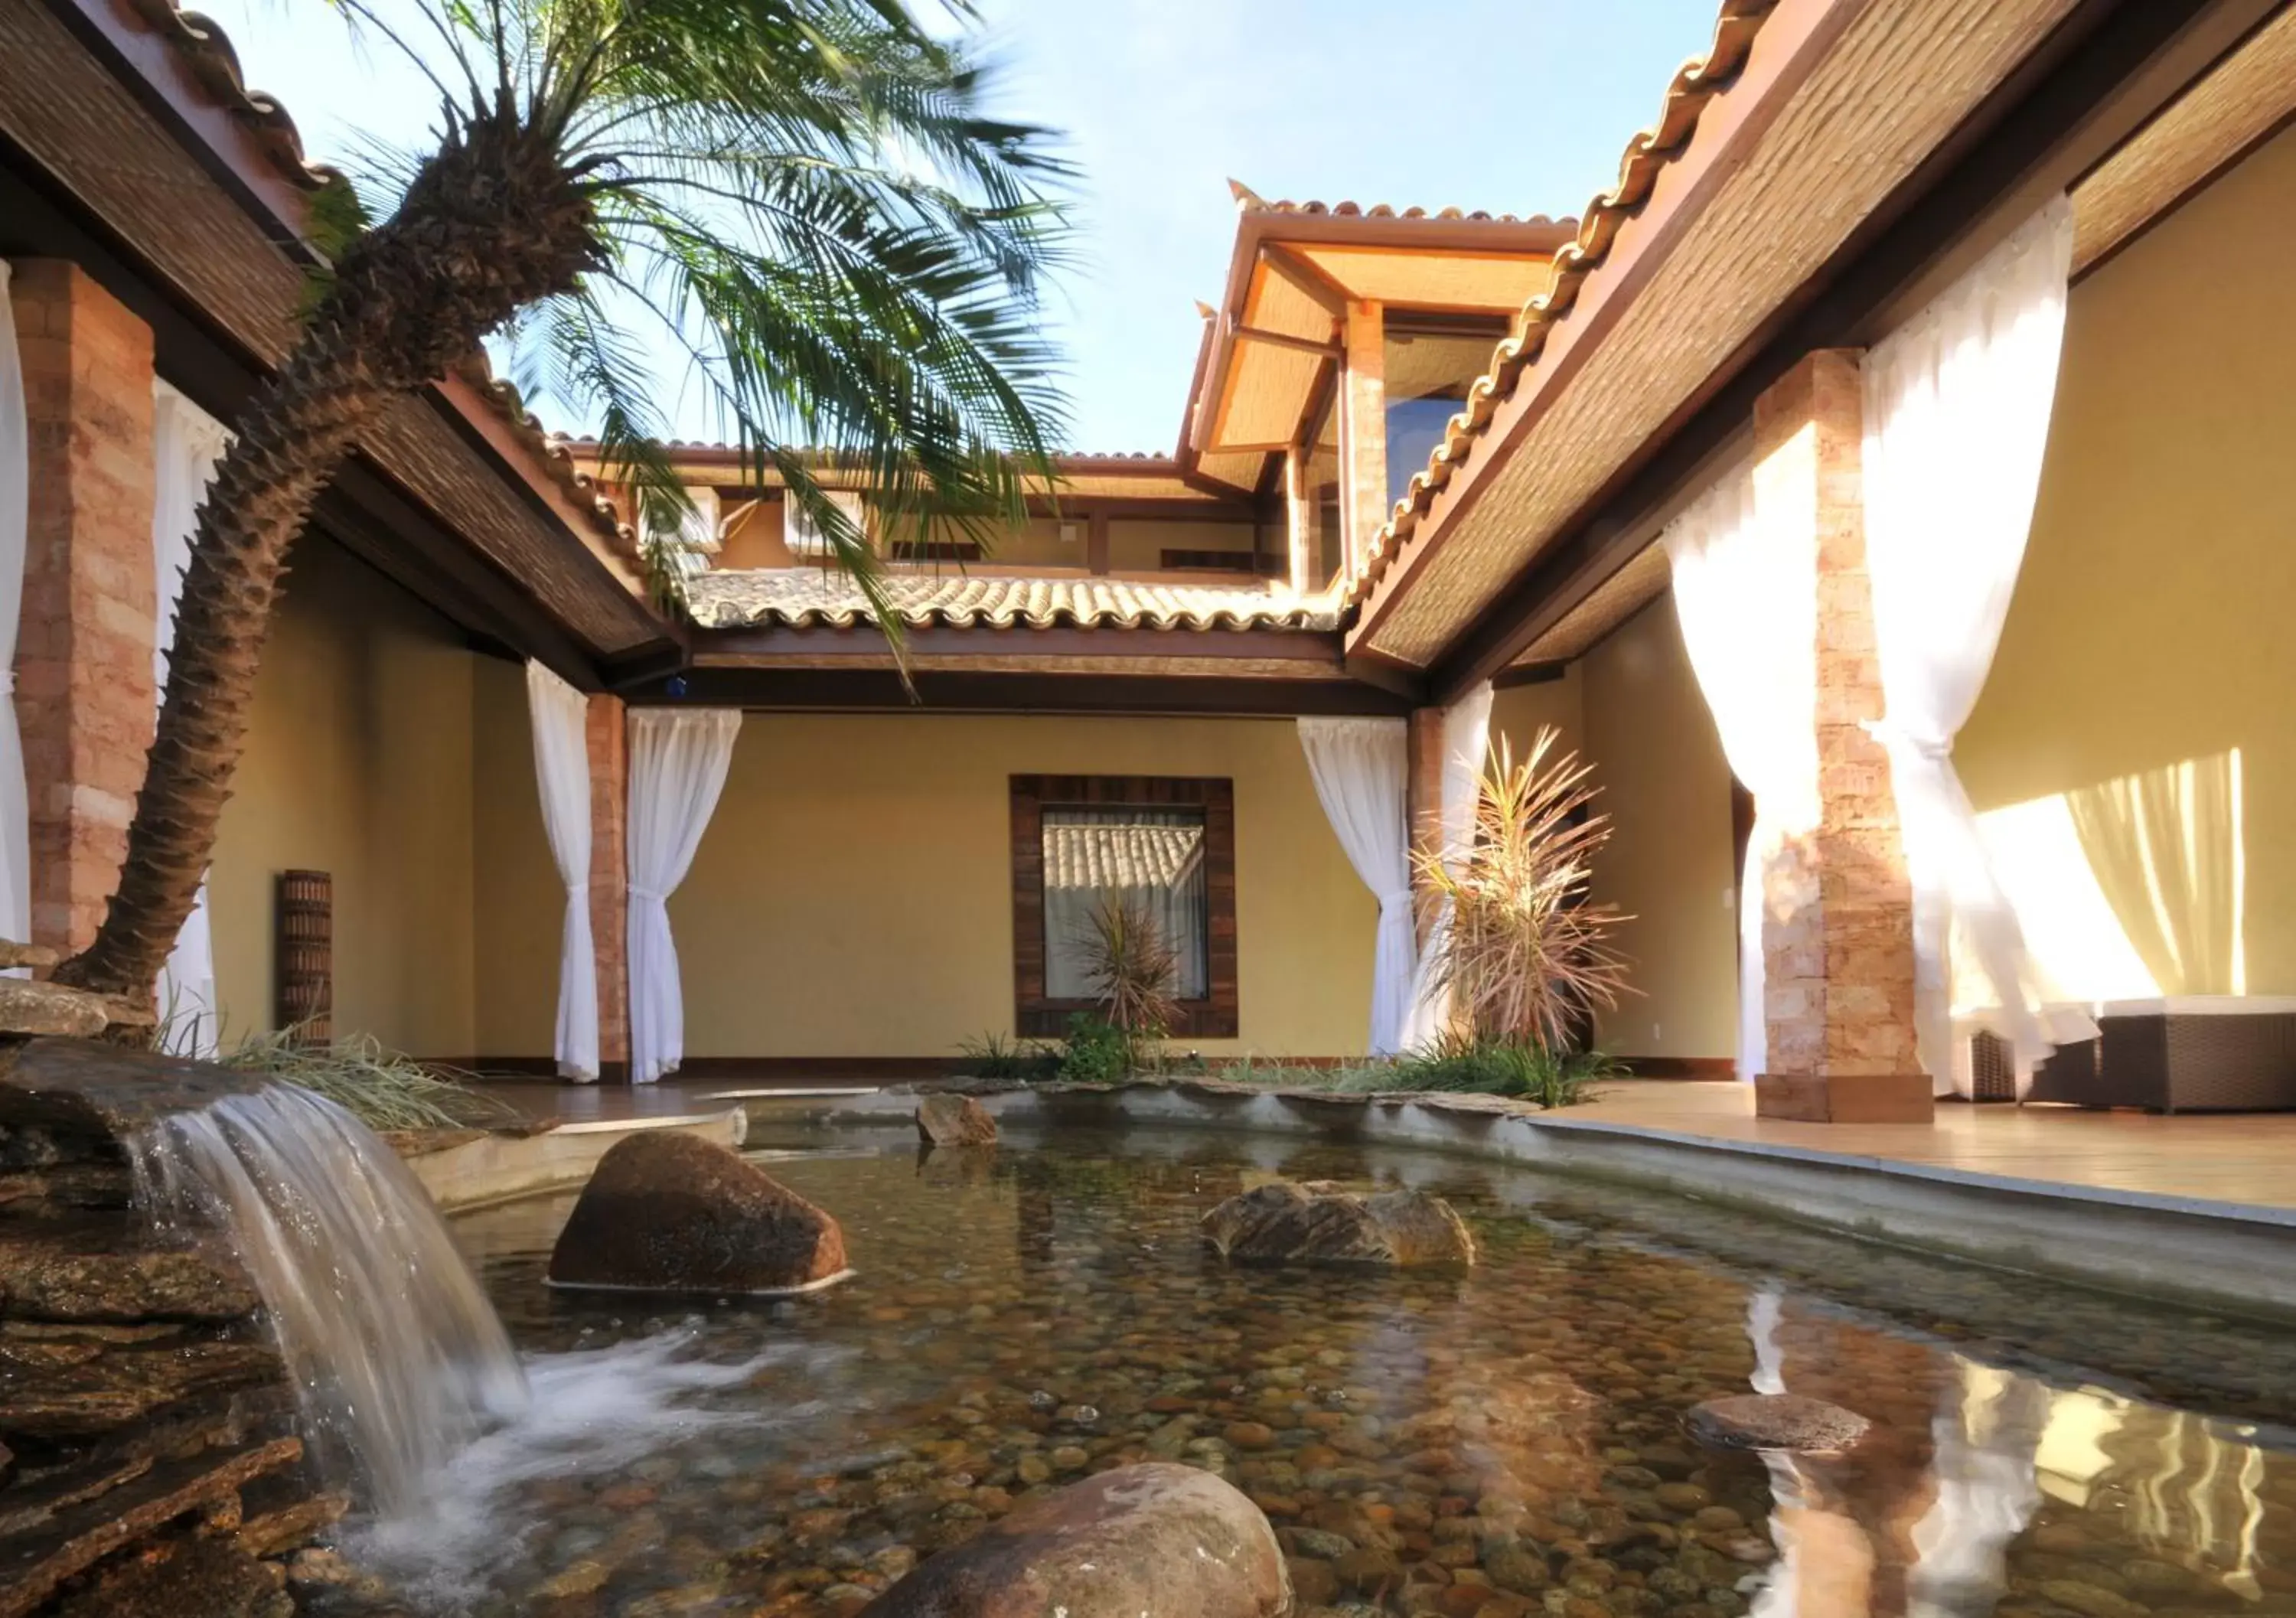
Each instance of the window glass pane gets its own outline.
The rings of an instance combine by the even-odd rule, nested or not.
[[[1434,449],[1443,441],[1450,417],[1461,408],[1461,403],[1448,397],[1390,399],[1385,409],[1390,506],[1405,497],[1411,477],[1426,470]]]
[[[1209,998],[1208,885],[1204,866],[1205,821],[1202,809],[1047,809],[1041,814],[1045,874],[1046,995],[1050,999],[1087,1000],[1096,998],[1088,970],[1095,910],[1106,900],[1135,904],[1157,925],[1177,957],[1172,994],[1182,1000]]]

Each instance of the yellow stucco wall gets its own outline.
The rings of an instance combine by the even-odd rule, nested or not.
[[[524,668],[517,662],[485,657],[473,668],[472,715],[473,746],[474,1047],[466,1055],[498,1057],[542,1057],[554,1049],[560,940],[565,895],[546,842],[535,775]]]
[[[1993,671],[1956,755],[2045,965],[2069,996],[2105,998],[2157,991],[2296,993],[2296,134],[2281,136],[2074,289],[2045,477],[2027,556]]]
[[[1327,828],[1291,722],[1015,716],[750,714],[744,723],[726,789],[690,875],[668,904],[685,977],[687,1049],[694,1056],[947,1056],[964,1039],[1013,1027],[1009,776],[1034,773],[1226,776],[1234,782],[1241,1039],[1198,1042],[1203,1050],[1333,1056],[1363,1049],[1376,908]]]
[[[1584,663],[1567,664],[1561,678],[1533,685],[1506,687],[1495,693],[1491,722],[1494,746],[1505,737],[1518,762],[1524,758],[1542,727],[1557,730],[1561,747],[1584,750]]]
[[[367,1032],[414,1055],[468,1055],[473,1033],[472,738],[471,721],[474,657],[443,620],[323,538],[299,542],[258,676],[249,741],[220,828],[209,883],[218,989],[226,1037],[272,1026],[275,878],[283,868],[324,869],[333,876],[335,1027],[339,1033]]]
[[[1639,991],[1598,1019],[1597,1041],[1613,1055],[1634,1057],[1726,1058],[1734,1052],[1736,979],[1730,774],[1688,661],[1669,595],[1659,599],[1576,662],[1564,680],[1499,693],[1493,721],[1521,757],[1539,724],[1554,724],[1592,765],[1614,834],[1595,866],[1594,898],[1619,907],[1633,917],[1618,930],[1618,944],[1633,962],[1630,981]]]

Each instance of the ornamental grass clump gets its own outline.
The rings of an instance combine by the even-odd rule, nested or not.
[[[1520,765],[1503,738],[1479,785],[1472,847],[1448,861],[1435,849],[1414,857],[1430,903],[1439,912],[1430,943],[1430,980],[1450,997],[1452,1026],[1476,1042],[1556,1053],[1570,1051],[1594,1009],[1615,1007],[1627,985],[1628,961],[1610,945],[1611,932],[1628,916],[1588,897],[1592,861],[1611,834],[1609,817],[1593,811],[1592,769],[1570,750],[1557,751],[1558,733],[1543,727]]]
[[[325,1044],[307,1042],[296,1028],[248,1036],[237,1048],[218,1057],[220,1064],[308,1090],[344,1108],[376,1131],[490,1128],[520,1122],[516,1109],[462,1082],[455,1071],[422,1062],[388,1048],[371,1034]]]
[[[1062,1075],[1065,1079],[1105,1080],[1161,1065],[1161,1047],[1180,1012],[1175,994],[1180,954],[1152,911],[1140,900],[1109,892],[1096,902],[1079,928],[1075,940],[1082,959],[1082,977],[1098,1010],[1072,1017]]]
[[[1084,952],[1084,977],[1110,1024],[1126,1033],[1136,1047],[1152,1047],[1168,1037],[1179,1011],[1174,994],[1179,961],[1178,950],[1149,908],[1143,902],[1111,894],[1102,898],[1088,916]]]
[[[1489,1095],[1529,1101],[1546,1108],[1576,1105],[1591,1099],[1594,1084],[1623,1076],[1623,1071],[1608,1055],[1596,1051],[1568,1051],[1517,1041],[1483,1039],[1456,1027],[1440,1035],[1431,1049],[1336,1070],[1330,1077],[1329,1088],[1353,1093],[1406,1091]]]

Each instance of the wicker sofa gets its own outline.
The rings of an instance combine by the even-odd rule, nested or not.
[[[2108,1002],[2093,1008],[2101,1033],[2096,1039],[2062,1047],[2038,1067],[2026,1100],[2100,1107],[2139,1108],[2158,1112],[2296,1109],[2296,998],[2225,996]]]

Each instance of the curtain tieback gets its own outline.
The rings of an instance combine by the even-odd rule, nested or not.
[[[628,896],[633,899],[642,899],[659,903],[666,903],[667,892],[636,883],[629,883],[627,890]]]
[[[1394,908],[1400,907],[1407,910],[1414,898],[1411,889],[1406,888],[1381,894],[1378,900],[1382,916],[1389,915]]]
[[[1860,727],[1888,748],[1935,762],[1949,762],[1954,753],[1953,739],[1918,735],[1884,719],[1860,721]]]
[[[12,697],[15,690],[12,667],[0,667],[0,698]]]

